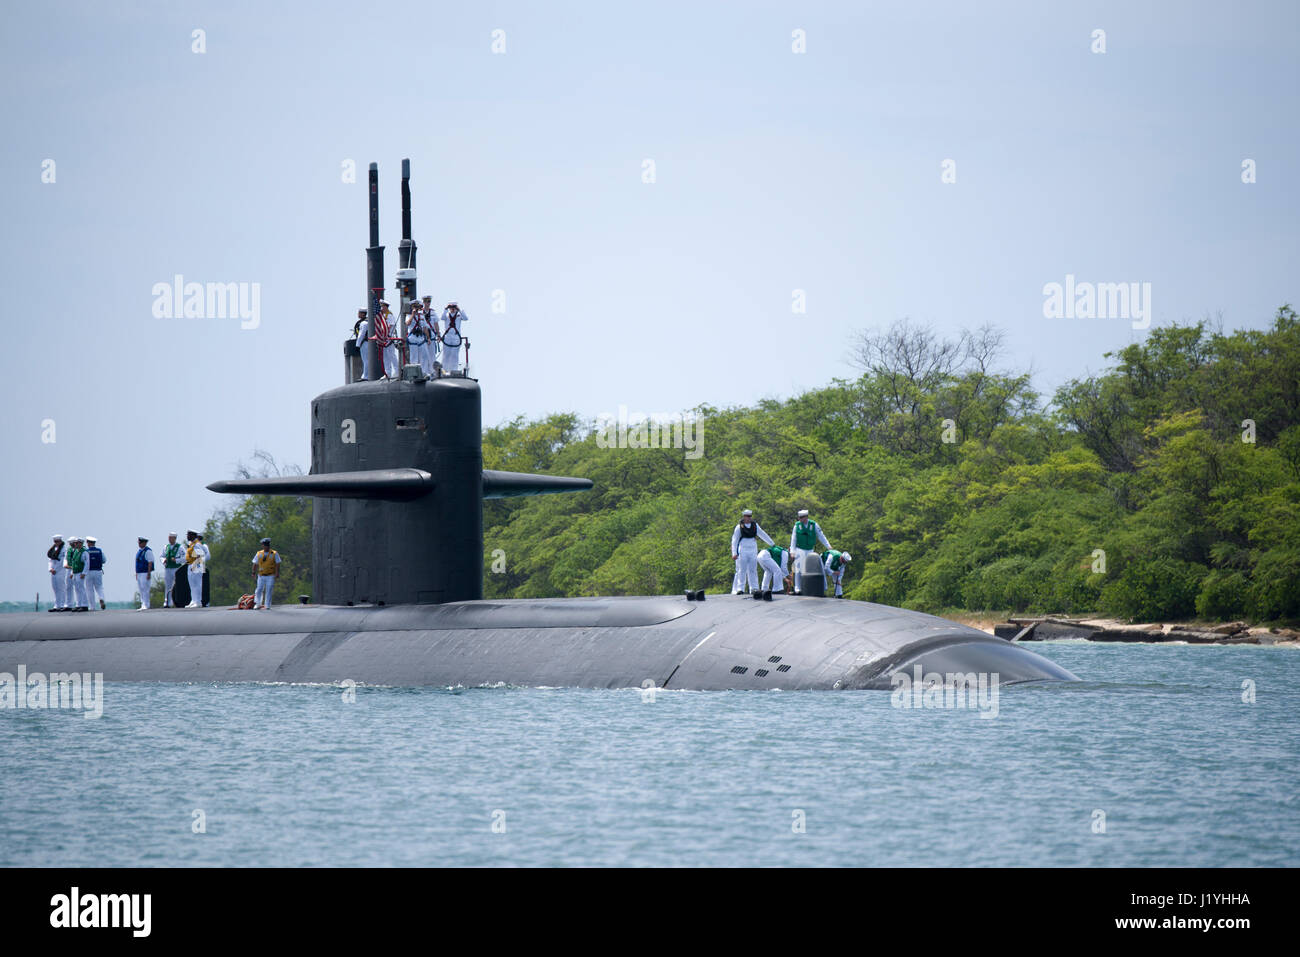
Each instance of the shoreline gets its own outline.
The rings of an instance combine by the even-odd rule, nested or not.
[[[1100,642],[1127,643],[1232,645],[1243,644],[1265,646],[1300,647],[1300,630],[1281,627],[1250,626],[1245,622],[1207,623],[1198,621],[1131,623],[1115,619],[1054,616],[967,615],[958,613],[943,616],[952,621],[1016,642],[1079,639]]]

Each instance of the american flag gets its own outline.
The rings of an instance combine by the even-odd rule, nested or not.
[[[382,311],[377,310],[375,314],[372,338],[381,348],[390,344],[394,341],[392,336],[390,327]]]

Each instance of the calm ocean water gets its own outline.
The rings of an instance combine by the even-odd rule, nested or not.
[[[641,692],[502,688],[449,690],[358,689],[353,704],[334,686],[109,684],[102,719],[67,711],[0,711],[0,865],[1130,865],[1292,865],[1300,863],[1300,651],[1274,648],[1060,643],[1034,646],[1079,675],[1085,684],[1003,688],[992,720],[972,710],[901,710],[881,692],[661,692],[644,702]],[[1256,702],[1242,702],[1245,680],[1254,682]],[[194,833],[195,811],[202,811],[207,833]]]

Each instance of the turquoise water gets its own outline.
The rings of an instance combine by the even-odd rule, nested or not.
[[[354,704],[335,686],[109,684],[98,720],[70,711],[0,711],[0,864],[7,865],[1225,865],[1293,865],[1300,862],[1300,650],[1276,648],[1062,643],[1035,646],[1087,682],[1002,689],[994,719],[972,710],[902,710],[882,692],[660,692],[647,702],[639,691],[517,689],[411,690],[358,687]],[[1244,680],[1254,681],[1256,702],[1242,703]],[[194,833],[195,810],[202,810],[206,833]]]

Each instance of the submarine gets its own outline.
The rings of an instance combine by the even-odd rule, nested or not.
[[[807,570],[805,595],[771,595],[769,601],[692,591],[680,596],[484,600],[482,502],[512,496],[579,493],[592,487],[590,479],[482,469],[481,389],[468,370],[426,378],[419,366],[405,365],[396,379],[365,380],[362,369],[382,371],[375,341],[366,341],[367,362],[350,339],[344,343],[344,383],[311,400],[311,470],[305,475],[212,482],[207,488],[218,493],[313,495],[313,601],[256,611],[208,607],[139,614],[123,610],[80,615],[12,614],[0,616],[0,672],[101,673],[107,682],[280,682],[455,687],[506,686],[718,690],[819,690],[892,689],[896,674],[995,675],[1000,683],[1079,680],[1069,671],[1017,644],[935,616],[878,604],[822,597],[820,564]],[[410,165],[403,159],[397,329],[400,338],[416,292],[416,246],[411,237]],[[366,249],[367,315],[373,323],[384,289],[384,247],[379,244],[378,167],[369,166],[369,245]]]

